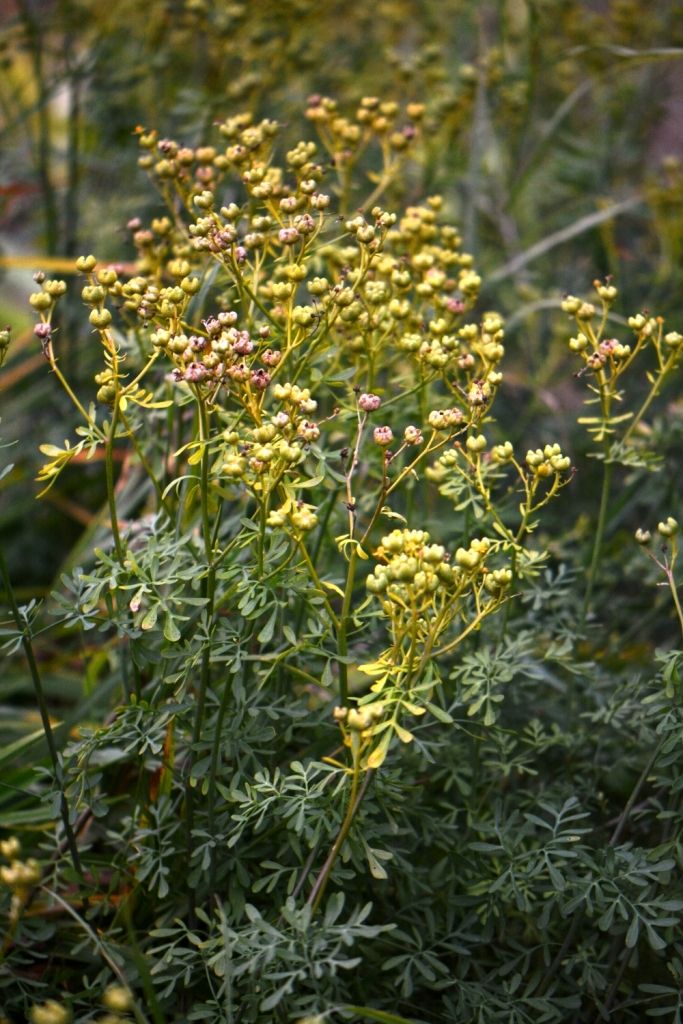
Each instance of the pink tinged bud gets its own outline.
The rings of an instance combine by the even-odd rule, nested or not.
[[[248,378],[249,374],[249,370],[245,363],[240,363],[229,367],[226,372],[232,378],[237,381],[242,382]]]
[[[52,333],[52,326],[48,323],[40,322],[35,325],[34,330],[34,334],[42,341],[50,340]]]
[[[282,357],[282,353],[277,350],[267,349],[262,355],[262,360],[266,366],[277,366]]]
[[[375,443],[382,447],[388,446],[393,441],[393,432],[389,426],[382,426],[375,428],[373,435]]]
[[[202,184],[207,184],[214,178],[214,169],[210,166],[203,166],[197,168],[195,171],[195,176],[197,181]]]
[[[407,444],[414,445],[418,445],[423,443],[423,436],[421,430],[413,425],[408,425],[404,431],[404,440]]]
[[[203,321],[204,327],[209,335],[217,335],[221,333],[222,326],[218,319],[214,317],[210,317]]]
[[[284,228],[279,231],[278,237],[280,242],[285,245],[290,245],[295,243],[300,238],[299,233],[296,228],[291,227],[289,228]]]
[[[317,440],[320,435],[320,431],[318,425],[311,421],[304,420],[299,424],[298,433],[304,440],[309,442]]]
[[[234,352],[239,355],[248,355],[253,351],[254,345],[249,336],[248,332],[241,331],[232,346]]]
[[[315,220],[307,213],[305,213],[296,218],[296,229],[303,234],[309,234],[315,229]]]
[[[246,260],[247,256],[247,250],[241,246],[236,246],[234,252],[234,256],[237,263],[242,263]]]
[[[465,305],[462,300],[453,298],[449,298],[446,302],[446,309],[453,314],[459,314],[465,311]]]
[[[361,409],[366,412],[376,411],[381,406],[381,399],[378,395],[371,393],[364,393],[359,396],[358,404]]]
[[[202,363],[193,362],[185,369],[184,379],[190,383],[199,383],[205,379],[207,375],[207,369]]]
[[[253,386],[260,390],[266,389],[270,382],[271,378],[269,373],[264,368],[260,368],[252,372],[251,377],[251,382]]]

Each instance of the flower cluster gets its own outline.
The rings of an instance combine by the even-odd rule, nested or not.
[[[570,469],[571,461],[568,456],[564,456],[558,443],[544,445],[544,449],[528,450],[525,459],[527,465],[535,476],[543,478],[554,476],[558,477]]]
[[[608,281],[594,280],[593,285],[601,305],[600,312],[593,303],[570,295],[562,301],[562,310],[574,317],[579,331],[568,340],[569,349],[581,358],[584,366],[577,376],[590,373],[589,388],[597,397],[587,401],[599,405],[600,415],[580,419],[595,439],[602,443],[604,449],[599,456],[604,459],[611,438],[618,432],[621,425],[629,421],[621,440],[622,446],[630,442],[642,417],[666,378],[679,363],[683,355],[683,335],[675,331],[664,333],[664,319],[642,311],[628,318],[627,324],[633,336],[627,341],[607,336],[607,326],[610,321],[610,311],[617,297],[617,289]],[[651,386],[649,395],[639,412],[623,411],[614,416],[615,404],[623,402],[623,395],[619,389],[621,377],[641,353],[649,349],[657,363],[654,371],[648,371],[647,377]]]
[[[440,544],[429,544],[429,533],[421,530],[402,530],[396,529],[383,538],[376,552],[377,557],[384,560],[367,578],[366,585],[370,593],[386,595],[387,599],[402,605],[416,606],[431,600],[431,596],[441,587],[451,585],[454,580],[454,571],[446,552]]]
[[[40,881],[41,875],[41,869],[39,864],[33,857],[25,861],[20,859],[21,845],[18,839],[13,836],[0,842],[0,854],[9,864],[0,866],[0,881],[22,899],[28,891]]]

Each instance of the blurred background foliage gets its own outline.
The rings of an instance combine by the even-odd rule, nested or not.
[[[330,95],[351,107],[364,95],[425,104],[425,134],[407,175],[389,191],[388,205],[440,191],[484,277],[484,302],[508,317],[507,377],[511,384],[510,424],[519,436],[531,416],[572,417],[581,400],[564,346],[565,324],[556,311],[561,292],[584,292],[595,275],[613,274],[630,307],[674,313],[683,278],[681,251],[683,243],[683,2],[659,0],[644,7],[633,0],[384,0],[375,4],[330,0],[260,0],[256,3],[200,1],[98,4],[92,0],[3,0],[0,87],[0,271],[3,275],[0,319],[13,327],[14,346],[0,377],[3,436],[20,442],[13,452],[14,471],[0,483],[0,530],[21,595],[44,592],[97,511],[103,496],[82,467],[63,478],[44,503],[34,502],[37,443],[64,441],[68,415],[31,332],[25,303],[34,269],[69,274],[76,254],[93,250],[101,260],[132,260],[125,224],[131,216],[151,217],[161,205],[137,163],[136,126],[153,127],[190,145],[210,140],[214,122],[244,110],[288,125],[294,140],[314,132],[294,116],[311,93]],[[66,372],[86,381],[91,369],[89,330],[75,292],[60,314],[60,346]]]

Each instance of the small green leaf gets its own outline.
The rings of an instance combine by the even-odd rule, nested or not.
[[[180,632],[175,621],[170,614],[166,616],[164,628],[164,636],[167,641],[174,643],[180,639]]]
[[[140,624],[140,629],[147,631],[153,629],[156,624],[158,616],[158,604],[152,605],[143,618]]]

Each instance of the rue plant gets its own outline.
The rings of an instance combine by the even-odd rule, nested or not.
[[[637,475],[653,468],[646,421],[678,365],[682,339],[648,314],[630,318],[631,342],[605,338],[617,289],[598,282],[602,314],[582,299],[564,299],[581,330],[570,342],[600,411],[585,422],[597,442],[605,476],[592,553],[572,552],[572,494],[581,484],[561,432],[524,437],[506,429],[505,319],[478,301],[482,282],[440,195],[394,209],[394,186],[422,151],[422,107],[366,97],[348,114],[329,98],[314,96],[304,111],[312,131],[286,144],[277,123],[238,115],[219,124],[213,141],[195,147],[139,129],[140,160],[165,205],[148,224],[136,217],[127,224],[136,262],[131,272],[84,255],[77,261],[90,340],[102,360],[89,394],[63,373],[55,313],[67,285],[39,274],[30,300],[46,365],[81,419],[74,437],[44,446],[43,495],[89,464],[102,467],[107,505],[83,564],[66,572],[46,611],[88,680],[93,702],[56,747],[34,650],[36,616],[19,607],[6,580],[14,620],[4,628],[8,653],[28,657],[53,764],[33,785],[40,808],[54,808],[35,856],[23,861],[17,838],[2,844],[8,921],[1,978],[10,1015],[31,1011],[33,1021],[88,1020],[102,1003],[110,1020],[301,1021],[592,1020],[623,997],[626,1019],[674,1000],[682,953],[675,931],[683,905],[679,882],[680,653],[669,638],[638,674],[620,662],[616,685],[593,645],[592,599],[603,560],[615,461]],[[633,360],[648,349],[655,359],[635,412],[616,414]],[[652,558],[664,573],[679,620],[674,521],[659,523],[669,554]],[[650,962],[657,985],[639,984],[637,956]],[[611,769],[624,751],[619,780]]]

